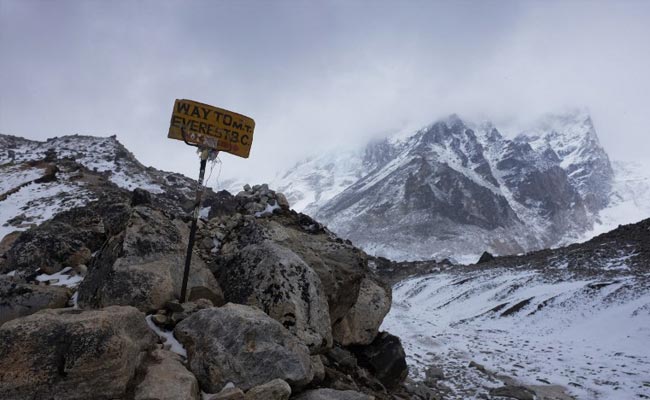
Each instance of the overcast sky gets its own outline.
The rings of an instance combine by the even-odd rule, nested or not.
[[[490,117],[497,124],[526,121],[546,112],[574,106],[589,107],[602,143],[613,159],[650,159],[650,1],[571,2],[479,1],[227,1],[0,1],[0,132],[38,139],[76,133],[103,136],[115,134],[144,164],[197,176],[198,160],[190,147],[166,138],[174,98],[187,98],[239,112],[256,119],[255,139],[249,160],[223,154],[222,178],[246,176],[255,181],[267,180],[276,170],[288,167],[302,157],[331,148],[359,145],[372,137],[404,129],[413,129],[453,112],[470,119]]]

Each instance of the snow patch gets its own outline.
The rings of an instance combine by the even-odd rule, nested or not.
[[[83,279],[83,277],[79,275],[68,274],[72,269],[71,267],[67,267],[56,273],[52,274],[46,274],[44,273],[36,276],[36,280],[40,282],[47,282],[53,286],[63,286],[71,288],[76,288]]]
[[[172,331],[166,331],[159,328],[152,320],[153,315],[149,315],[145,318],[147,323],[147,324],[154,333],[156,333],[165,345],[169,345],[171,351],[187,359],[187,351],[183,346],[174,336]]]

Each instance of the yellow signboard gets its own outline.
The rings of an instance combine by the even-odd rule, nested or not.
[[[173,139],[184,140],[183,131],[187,142],[196,144],[200,146],[230,153],[245,158],[249,157],[255,123],[253,119],[237,113],[190,100],[182,99],[177,99],[174,105],[168,137]]]

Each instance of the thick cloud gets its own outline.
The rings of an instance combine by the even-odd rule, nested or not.
[[[40,139],[74,133],[101,135],[115,134],[146,164],[195,176],[198,162],[192,150],[165,137],[174,98],[189,98],[240,112],[255,118],[257,124],[254,148],[248,161],[225,155],[222,177],[241,176],[262,180],[306,154],[333,147],[348,147],[393,131],[418,127],[452,111],[471,118],[490,118],[501,124],[523,123],[543,113],[577,105],[590,108],[605,148],[616,158],[647,158],[645,147],[650,143],[650,43],[650,2],[446,2],[390,2],[340,1],[321,2],[105,1],[0,1],[0,132]]]

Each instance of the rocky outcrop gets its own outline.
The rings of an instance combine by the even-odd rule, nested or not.
[[[360,366],[350,346],[362,348],[373,340],[390,304],[390,288],[381,283],[369,268],[367,254],[339,238],[310,217],[290,210],[287,198],[263,185],[247,186],[237,195],[207,190],[200,217],[186,303],[178,301],[183,271],[195,182],[179,175],[144,168],[113,138],[97,140],[78,136],[40,143],[10,139],[17,151],[2,166],[17,184],[37,173],[21,174],[22,169],[47,164],[46,176],[37,183],[54,189],[58,183],[74,189],[60,195],[42,196],[26,205],[30,210],[8,225],[29,230],[10,235],[0,246],[0,311],[4,324],[0,330],[0,397],[15,399],[197,399],[201,390],[213,399],[266,399],[287,400],[293,394],[328,387],[342,392],[316,390],[313,395],[344,396],[367,392],[386,400],[392,395],[367,368]],[[48,207],[56,217],[38,226],[49,214],[32,217],[36,207]],[[45,145],[44,160],[33,158]],[[93,158],[101,153],[101,169]],[[50,307],[70,308],[37,311]],[[334,343],[333,328],[340,343]],[[93,148],[87,153],[84,143]],[[69,288],[54,287],[65,283]]]
[[[294,387],[300,387],[309,383],[313,377],[308,348],[279,323],[258,309],[236,304],[228,304],[220,308],[213,308],[199,311],[184,320],[175,327],[174,334],[188,351],[188,365],[199,381],[204,390],[212,393],[219,392],[229,381],[245,391],[275,379],[283,379]]]
[[[0,327],[0,398],[13,399],[46,399],[55,394],[57,399],[112,399],[122,397],[145,353],[153,347],[155,338],[145,323],[144,314],[132,307],[110,307],[100,310],[87,311],[68,309],[44,310],[32,315],[7,322]]]
[[[79,260],[79,255],[84,253],[89,254],[100,249],[112,230],[120,230],[129,214],[129,209],[127,205],[120,203],[119,198],[112,198],[103,203],[90,207],[76,208],[59,214],[50,220],[21,234],[6,253],[5,271],[16,270],[20,275],[30,276],[40,269],[41,272],[51,274],[59,271],[66,266],[88,261],[88,259]]]
[[[134,400],[196,400],[200,399],[198,383],[194,375],[184,367],[180,356],[169,351],[160,349],[152,352],[151,358],[145,370],[143,379],[137,386],[134,393]]]
[[[161,211],[145,206],[137,206],[133,210],[123,231],[111,237],[103,246],[90,265],[88,275],[81,284],[79,290],[79,304],[83,307],[98,308],[111,305],[132,305],[143,311],[153,311],[162,308],[166,302],[179,297],[183,271],[188,230],[183,220],[170,218]],[[216,280],[199,257],[193,257],[188,288],[199,286],[214,293],[215,298],[221,297],[221,290]]]
[[[485,250],[477,262],[479,264],[489,262],[493,260],[494,260],[494,256],[490,253],[486,251]]]
[[[5,322],[16,318],[32,314],[42,309],[51,308],[61,308],[66,306],[70,297],[70,293],[68,289],[64,287],[40,285],[16,282],[9,278],[0,276],[0,325]]]
[[[307,343],[313,353],[332,346],[331,328],[348,316],[347,326],[359,313],[347,314],[358,301],[362,279],[370,274],[365,254],[351,245],[335,237],[315,221],[305,215],[282,209],[264,218],[252,218],[238,214],[230,217],[211,221],[202,235],[210,241],[218,241],[219,248],[204,255],[224,289],[224,295],[227,301],[256,305],[275,318]],[[363,316],[367,320],[357,326],[364,330],[376,332],[385,314],[385,305],[390,303],[390,289],[373,292],[380,305],[376,308],[366,307],[365,311],[373,314]]]

